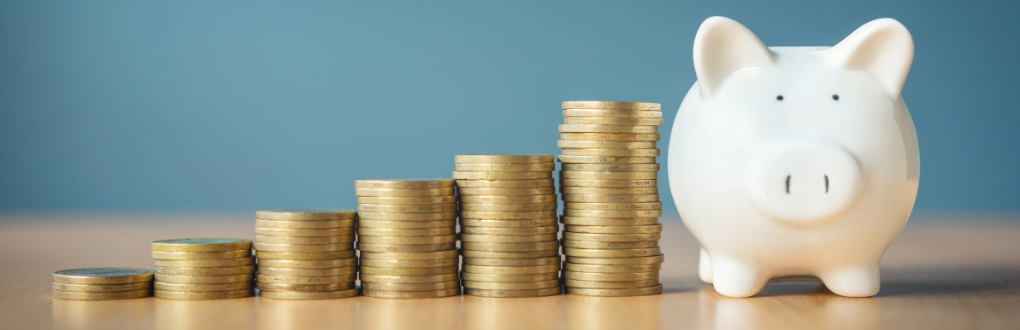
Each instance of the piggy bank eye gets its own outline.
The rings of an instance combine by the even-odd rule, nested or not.
[[[781,95],[779,95],[775,98],[779,101],[781,101],[785,98]]]
[[[834,100],[838,101],[839,99],[839,95],[837,94],[833,94],[832,96],[833,100]]]

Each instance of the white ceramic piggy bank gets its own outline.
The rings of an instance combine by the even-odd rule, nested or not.
[[[744,297],[758,293],[771,278],[801,275],[816,276],[835,294],[854,297],[874,296],[880,288],[878,261],[909,218],[916,196],[919,174],[919,154],[915,129],[900,92],[913,58],[913,42],[908,30],[894,19],[879,19],[864,25],[834,47],[767,47],[745,26],[728,18],[714,17],[704,21],[695,38],[694,61],[698,82],[690,89],[677,114],[669,147],[668,169],[671,189],[684,223],[702,245],[699,266],[700,277],[725,296]]]

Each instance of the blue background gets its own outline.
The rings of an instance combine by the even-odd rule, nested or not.
[[[769,46],[814,46],[835,44],[859,26],[878,17],[898,18],[913,33],[917,55],[903,92],[920,136],[922,165],[918,212],[1020,212],[1020,115],[1017,80],[1020,75],[1020,2],[854,1],[549,2],[544,1],[407,3],[366,0],[364,4],[194,1],[150,2],[50,1],[3,1],[0,5],[0,211],[67,210],[185,211],[238,210],[300,206],[354,206],[353,179],[380,177],[450,177],[455,153],[556,153],[561,101],[582,99],[662,102],[666,123],[660,148],[665,151],[675,112],[695,78],[691,52],[694,35],[703,19],[715,15],[732,17],[752,29]],[[659,183],[668,212],[675,213],[664,175]]]

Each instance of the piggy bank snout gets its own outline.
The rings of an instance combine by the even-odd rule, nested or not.
[[[775,144],[765,149],[752,160],[748,168],[747,183],[748,192],[757,209],[771,218],[792,223],[807,223],[824,220],[841,214],[852,206],[862,185],[863,176],[861,168],[856,158],[839,145],[821,141],[783,141]]]

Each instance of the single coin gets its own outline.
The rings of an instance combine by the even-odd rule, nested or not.
[[[302,285],[325,284],[347,283],[357,280],[358,274],[354,273],[336,276],[274,276],[259,274],[257,277],[258,283],[285,284]]]
[[[427,236],[371,236],[363,235],[359,237],[359,243],[391,245],[431,245],[445,243],[453,243],[457,241],[457,235]]]
[[[364,290],[385,291],[433,291],[453,289],[460,289],[460,281],[456,280],[451,281],[430,283],[406,283],[374,282],[362,281],[361,285]]]
[[[578,141],[618,141],[641,142],[639,141],[652,142],[659,141],[660,137],[659,134],[651,133],[573,133],[561,132],[561,140]]]
[[[337,251],[354,250],[353,242],[330,244],[273,244],[256,242],[254,245],[255,249],[259,251],[278,252],[326,252]]]
[[[602,156],[625,157],[657,157],[661,154],[659,149],[588,149],[564,148],[560,150],[562,155],[585,156]]]
[[[659,218],[655,217],[651,218],[598,218],[576,217],[561,217],[561,223],[568,225],[580,225],[603,226],[629,226],[633,225],[637,226],[644,225],[651,225],[658,224]]]
[[[273,291],[268,291],[260,292],[260,297],[272,299],[293,300],[310,300],[346,298],[358,296],[361,291],[357,288],[353,288],[351,289],[332,291],[310,292],[295,292]]]
[[[463,250],[462,253],[465,258],[477,258],[500,259],[526,259],[559,256],[559,249],[550,249],[550,250],[516,252],[501,252],[487,251]]]
[[[591,281],[586,281],[566,279],[563,284],[568,287],[579,288],[604,289],[619,289],[642,288],[655,286],[659,284],[659,279],[655,279],[636,281],[623,281],[613,282]]]
[[[517,266],[515,267],[503,266],[487,266],[466,264],[462,266],[464,272],[479,274],[535,274],[555,272],[560,270],[560,265]]]
[[[286,229],[318,229],[341,228],[352,227],[356,224],[356,219],[330,220],[308,221],[295,221],[289,220],[285,221],[275,220],[264,220],[256,219],[255,223],[256,227]]]
[[[553,241],[557,239],[558,233],[552,233],[550,234],[524,235],[496,235],[474,234],[462,234],[460,238],[462,242],[497,243],[518,243],[541,242]]]
[[[606,101],[565,101],[561,104],[563,109],[606,109],[629,110],[661,111],[661,104],[648,102],[628,102]]]
[[[571,271],[595,273],[633,273],[659,271],[661,268],[661,264],[624,265],[603,265],[583,264],[565,263],[564,269]]]
[[[529,227],[504,228],[494,227],[475,227],[465,226],[461,227],[462,234],[467,235],[527,235],[550,234],[555,234],[559,232],[559,226],[551,225],[552,226]]]
[[[608,110],[586,109],[563,109],[563,113],[564,117],[609,117],[632,118],[662,118],[662,111],[623,110]]]
[[[560,171],[560,177],[564,179],[606,180],[651,180],[658,179],[657,172],[618,172],[584,171]],[[605,150],[612,150],[610,149],[602,149]]]
[[[256,219],[267,220],[283,220],[287,221],[291,220],[306,221],[335,220],[354,219],[356,215],[356,210],[329,208],[288,208],[286,209],[275,209],[261,210],[256,212]]]
[[[548,163],[514,164],[456,164],[455,171],[470,172],[530,172],[551,171],[555,170],[555,163],[550,162]]]
[[[661,169],[659,164],[562,164],[562,171],[582,171],[605,172],[657,172]]]
[[[378,259],[361,259],[361,266],[367,267],[388,268],[432,268],[457,265],[459,262],[458,258],[454,257],[454,258],[427,260],[400,260]]]
[[[556,202],[548,203],[522,204],[492,204],[466,203],[462,202],[459,208],[463,211],[499,211],[503,212],[508,211],[516,212],[533,211],[556,210],[558,205]]]
[[[584,187],[607,188],[630,188],[653,187],[657,187],[657,180],[594,180],[572,179],[561,179],[561,186],[566,187]]]
[[[661,210],[586,210],[564,209],[564,216],[589,217],[621,218],[636,217],[659,217],[663,214]]]
[[[458,296],[462,293],[460,288],[452,288],[454,289],[449,289],[434,291],[391,291],[365,290],[361,291],[363,295],[369,297],[396,299],[436,298]]]
[[[564,124],[596,125],[613,125],[636,126],[663,126],[664,121],[660,118],[634,118],[612,117],[564,117]]]
[[[456,211],[451,211],[447,212],[417,213],[388,213],[366,212],[360,212],[358,216],[362,219],[379,220],[406,221],[424,221],[447,220],[454,219],[458,216]]]
[[[554,179],[534,179],[532,180],[457,180],[456,186],[459,188],[525,188],[548,187],[554,186]]]
[[[100,268],[70,269],[57,271],[53,273],[53,282],[58,283],[91,285],[104,284],[122,284],[144,282],[152,281],[154,270],[131,268],[124,268],[102,267]]]
[[[442,188],[453,187],[453,180],[445,178],[391,178],[387,179],[365,179],[355,180],[355,188],[395,189],[419,189]]]
[[[403,275],[414,276],[435,275],[455,273],[458,271],[456,264],[451,266],[447,266],[431,268],[390,268],[368,267],[361,267],[361,274],[380,275]]]
[[[511,212],[507,212],[493,211],[489,212],[485,211],[461,211],[461,216],[464,218],[481,219],[500,219],[504,220],[531,219],[555,218],[557,215],[555,210],[547,210],[545,211]]]
[[[358,269],[358,266],[350,266],[331,268],[308,269],[292,268],[277,268],[265,267],[260,265],[258,269],[258,274],[268,276],[283,276],[306,277],[337,276],[357,273]]]
[[[569,294],[574,294],[590,296],[610,296],[614,297],[619,296],[635,296],[646,295],[661,294],[663,291],[662,285],[660,284],[655,286],[642,288],[614,289],[597,289],[585,288],[567,287],[565,291]]]
[[[562,293],[562,288],[558,286],[550,288],[531,290],[497,290],[475,289],[469,288],[465,290],[465,294],[474,296],[489,297],[535,297],[557,295]]]
[[[362,282],[383,283],[405,283],[409,284],[418,283],[433,283],[454,281],[458,280],[459,277],[457,273],[451,273],[449,274],[417,276],[389,275],[381,275],[361,274],[361,278]]]
[[[656,142],[652,141],[597,141],[575,140],[557,140],[557,147],[562,148],[580,148],[587,149],[592,148],[615,149],[652,149],[656,148]]]
[[[358,225],[359,229],[413,229],[420,228],[424,229],[431,228],[451,228],[456,226],[456,220],[416,221],[403,221],[381,220],[359,219]]]
[[[256,235],[255,238],[255,243],[282,244],[329,244],[352,243],[355,239],[354,235],[350,234],[346,234],[342,236],[307,237],[270,236]]]
[[[553,163],[553,155],[472,155],[467,154],[463,155],[455,155],[455,164],[521,164],[544,163]]]
[[[154,295],[156,298],[176,300],[205,300],[228,299],[250,297],[255,295],[254,289],[249,288],[245,289],[226,291],[200,292],[186,292],[172,291],[154,290]]]
[[[574,193],[561,195],[561,199],[565,202],[582,202],[605,203],[625,203],[648,202],[655,202],[660,200],[659,195],[657,193],[638,195],[606,195],[578,194]]]
[[[171,275],[192,275],[196,276],[201,275],[234,275],[252,273],[255,271],[255,266],[251,265],[246,266],[218,267],[193,268],[158,266],[156,268],[156,272],[160,274]]]
[[[561,259],[558,255],[551,257],[521,259],[505,259],[483,258],[464,258],[464,263],[466,264],[486,266],[511,266],[509,267],[526,266],[553,265],[558,265],[561,263]]]
[[[597,226],[575,225],[568,225],[565,227],[567,232],[584,233],[624,234],[651,233],[661,233],[663,228],[661,224],[656,224],[654,225],[624,226]]]
[[[425,197],[358,197],[358,203],[371,204],[394,205],[420,205],[441,204],[456,203],[456,196],[427,196]]]
[[[464,287],[468,289],[501,290],[533,290],[551,288],[557,288],[561,286],[560,281],[558,279],[553,280],[530,282],[486,282],[464,281]]]
[[[572,257],[605,258],[622,258],[635,257],[652,256],[661,254],[661,248],[654,248],[626,249],[588,249],[566,248],[563,249],[563,254]]]
[[[230,291],[251,288],[254,286],[253,281],[247,281],[228,283],[204,284],[186,284],[178,283],[154,282],[154,289],[158,290],[167,291],[192,292]]]
[[[662,202],[631,203],[589,203],[567,202],[564,204],[565,208],[584,210],[662,210]]]
[[[359,263],[358,258],[352,258],[324,260],[273,260],[271,259],[259,260],[259,267],[282,268],[305,269],[337,268],[342,267],[357,266]]]
[[[659,271],[630,273],[605,273],[583,272],[571,271],[567,270],[563,272],[565,280],[597,281],[602,282],[626,282],[652,280],[658,280],[660,275]]]
[[[381,228],[358,228],[358,234],[364,236],[427,236],[450,235],[456,234],[456,229],[452,226],[445,228],[419,228],[407,229],[399,228],[395,229]]]
[[[340,283],[323,284],[307,285],[280,284],[266,283],[257,283],[256,287],[261,291],[272,291],[295,292],[311,292],[334,291],[356,288],[354,282]]]
[[[401,261],[418,260],[433,260],[448,259],[452,258],[456,259],[459,255],[459,250],[448,250],[444,251],[424,252],[408,252],[404,253],[398,252],[377,252],[361,251],[361,259],[380,259]]]
[[[454,188],[452,187],[440,188],[416,189],[398,189],[376,188],[355,188],[355,194],[360,197],[362,196],[367,197],[416,197],[439,196],[449,196],[454,195]]]
[[[426,252],[450,250],[454,250],[456,247],[456,243],[447,243],[424,245],[399,245],[377,244],[371,244],[360,242],[357,245],[358,250],[366,252]]]
[[[570,263],[581,264],[612,265],[635,265],[660,264],[664,262],[664,255],[662,254],[653,256],[635,257],[611,258],[600,258],[580,257],[566,256],[566,262]]]
[[[134,291],[152,288],[152,282],[144,282],[120,284],[76,284],[58,283],[54,282],[51,286],[54,291],[75,292],[117,292]]]
[[[179,252],[219,252],[241,250],[251,248],[252,240],[224,238],[187,238],[183,239],[159,240],[151,242],[151,249],[154,251]]]
[[[518,282],[533,282],[559,279],[559,272],[553,272],[537,274],[479,274],[475,273],[461,272],[461,278],[465,281],[488,282],[501,282],[505,283]]]
[[[653,134],[658,132],[658,126],[636,126],[614,125],[595,125],[573,124],[564,124],[559,126],[559,132],[568,133],[617,133],[640,134]]]
[[[127,299],[132,299],[152,296],[152,289],[142,289],[142,290],[115,292],[77,292],[57,291],[53,291],[53,298],[68,300],[104,300]]]
[[[440,204],[418,205],[398,205],[376,204],[360,204],[359,202],[358,207],[359,212],[397,213],[425,213],[448,212],[452,212],[457,210],[457,203]]]
[[[552,172],[548,171],[522,172],[476,172],[454,171],[453,174],[453,178],[459,180],[523,180],[544,179],[548,179],[552,178]]]
[[[541,195],[504,196],[484,195],[475,196],[461,195],[459,197],[461,203],[472,203],[495,204],[539,203],[545,203],[556,202],[556,196],[555,191],[553,193]]]
[[[461,218],[460,221],[461,226],[486,227],[515,228],[537,227],[552,226],[558,224],[554,218],[519,220],[493,220],[479,219]]]
[[[630,242],[653,241],[658,241],[661,237],[661,233],[635,234],[600,234],[582,233],[564,232],[563,235],[564,240],[602,242]]]
[[[588,241],[581,241],[565,239],[561,241],[564,248],[598,249],[629,249],[652,248],[660,247],[658,240],[654,240],[633,242],[610,242]]]
[[[346,228],[335,228],[313,229],[288,229],[255,227],[255,235],[272,236],[306,237],[315,237],[334,236],[349,235],[353,233],[353,228],[348,227]]]
[[[250,273],[234,275],[202,275],[198,276],[184,275],[172,275],[158,274],[155,274],[155,280],[159,282],[186,284],[207,284],[230,283],[246,281],[250,281],[254,278],[254,274]]]
[[[159,260],[201,260],[224,259],[233,259],[247,257],[251,257],[251,250],[249,249],[244,250],[221,252],[175,252],[155,251],[151,251],[151,258]]]
[[[655,163],[655,157],[626,157],[604,156],[586,156],[564,155],[559,155],[558,160],[562,163],[584,163],[607,164],[651,164]]]
[[[279,252],[257,251],[256,254],[260,261],[267,260],[321,260],[346,259],[355,257],[356,252],[353,250],[348,250],[346,251],[316,252],[303,253]]]
[[[595,195],[645,195],[658,194],[658,187],[632,188],[604,188],[582,187],[560,187],[563,194]]]
[[[466,242],[462,242],[462,246],[464,250],[486,251],[501,252],[512,252],[535,251],[542,251],[554,249],[558,247],[558,241],[548,241],[550,242],[526,243],[488,243]]]

